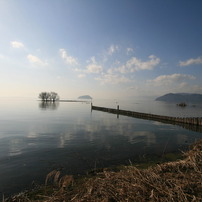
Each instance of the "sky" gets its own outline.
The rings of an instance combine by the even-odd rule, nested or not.
[[[76,98],[82,95],[89,95],[96,99],[104,98],[115,99],[127,99],[143,97],[157,97],[169,93],[202,93],[202,10],[202,0],[101,0],[4,0],[0,0],[0,97],[30,97],[37,98],[40,92],[47,91],[56,91],[62,99]]]

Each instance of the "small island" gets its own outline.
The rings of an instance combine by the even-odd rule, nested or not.
[[[92,97],[88,95],[82,95],[84,96],[79,96],[78,99],[87,99],[92,100]]]

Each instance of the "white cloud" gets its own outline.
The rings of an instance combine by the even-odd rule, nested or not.
[[[88,63],[89,63],[86,67],[85,69],[80,69],[76,68],[75,71],[86,73],[94,73],[98,74],[103,72],[103,67],[101,65],[97,64],[95,57],[91,57],[90,60],[85,61]]]
[[[87,60],[87,63],[96,63],[96,61],[95,56],[93,56],[89,59],[91,60]]]
[[[87,76],[84,74],[80,74],[79,73],[78,78],[83,78]]]
[[[108,83],[112,84],[127,83],[131,82],[131,80],[123,76],[121,76],[114,74],[105,74],[101,75],[100,77],[98,77],[94,79],[101,82],[101,84],[110,84]]]
[[[116,70],[116,68],[111,68],[107,70],[108,75],[109,74],[113,74]]]
[[[151,70],[160,63],[160,59],[153,55],[150,55],[148,58],[150,59],[147,61],[142,61],[139,59],[135,57],[133,57],[127,61],[125,65],[123,65],[117,69],[115,70],[120,72],[123,73],[134,72],[140,70]]]
[[[108,49],[108,55],[112,55],[114,53],[119,50],[119,46],[117,45],[111,45]]]
[[[86,68],[86,73],[101,73],[102,71],[102,66],[97,64],[91,63],[93,64],[89,64]]]
[[[119,65],[121,62],[118,60],[117,59],[114,63],[114,65]]]
[[[11,41],[10,44],[13,48],[24,48],[24,44],[18,41]]]
[[[78,63],[77,59],[73,57],[68,55],[65,49],[60,49],[59,52],[60,50],[60,55],[62,59],[64,59],[67,64],[74,65],[78,65]]]
[[[184,81],[188,79],[188,80],[192,80],[196,79],[195,77],[191,75],[181,74],[174,74],[170,75],[162,75],[157,77],[153,80],[149,81],[152,82],[157,85],[168,84],[173,84],[175,82],[182,82],[181,85],[185,85],[185,82],[182,81]]]
[[[126,50],[128,55],[129,54],[132,52],[133,52],[133,48],[127,48]]]
[[[192,58],[185,61],[180,61],[179,64],[181,66],[187,66],[195,64],[202,64],[202,56],[194,59]]]
[[[27,58],[30,62],[30,63],[41,66],[47,66],[48,64],[48,63],[43,61],[39,58],[36,56],[29,54],[27,57]]]
[[[179,84],[179,88],[184,88],[188,86],[188,83],[187,82],[183,82]]]

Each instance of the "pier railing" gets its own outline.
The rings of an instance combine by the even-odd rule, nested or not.
[[[125,110],[119,109],[119,106],[117,106],[117,109],[103,107],[95,106],[92,105],[92,110],[96,110],[106,112],[115,114],[120,115],[128,116],[136,118],[144,119],[149,120],[159,121],[160,122],[173,124],[178,125],[184,126],[182,127],[193,130],[198,131],[198,129],[196,128],[200,127],[200,130],[202,130],[202,121],[202,117],[175,117],[159,115],[138,112]],[[192,127],[193,129],[190,128]]]

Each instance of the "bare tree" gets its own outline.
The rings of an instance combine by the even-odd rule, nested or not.
[[[39,94],[39,98],[44,102],[46,102],[50,101],[55,102],[57,100],[59,100],[59,95],[58,94],[54,92],[49,92],[51,93],[47,92],[42,92]]]
[[[57,93],[53,92],[51,92],[50,95],[50,99],[54,102],[57,100],[59,100],[59,95]]]
[[[50,93],[46,92],[42,92],[39,94],[39,98],[44,102],[45,102],[49,101],[50,97]]]

